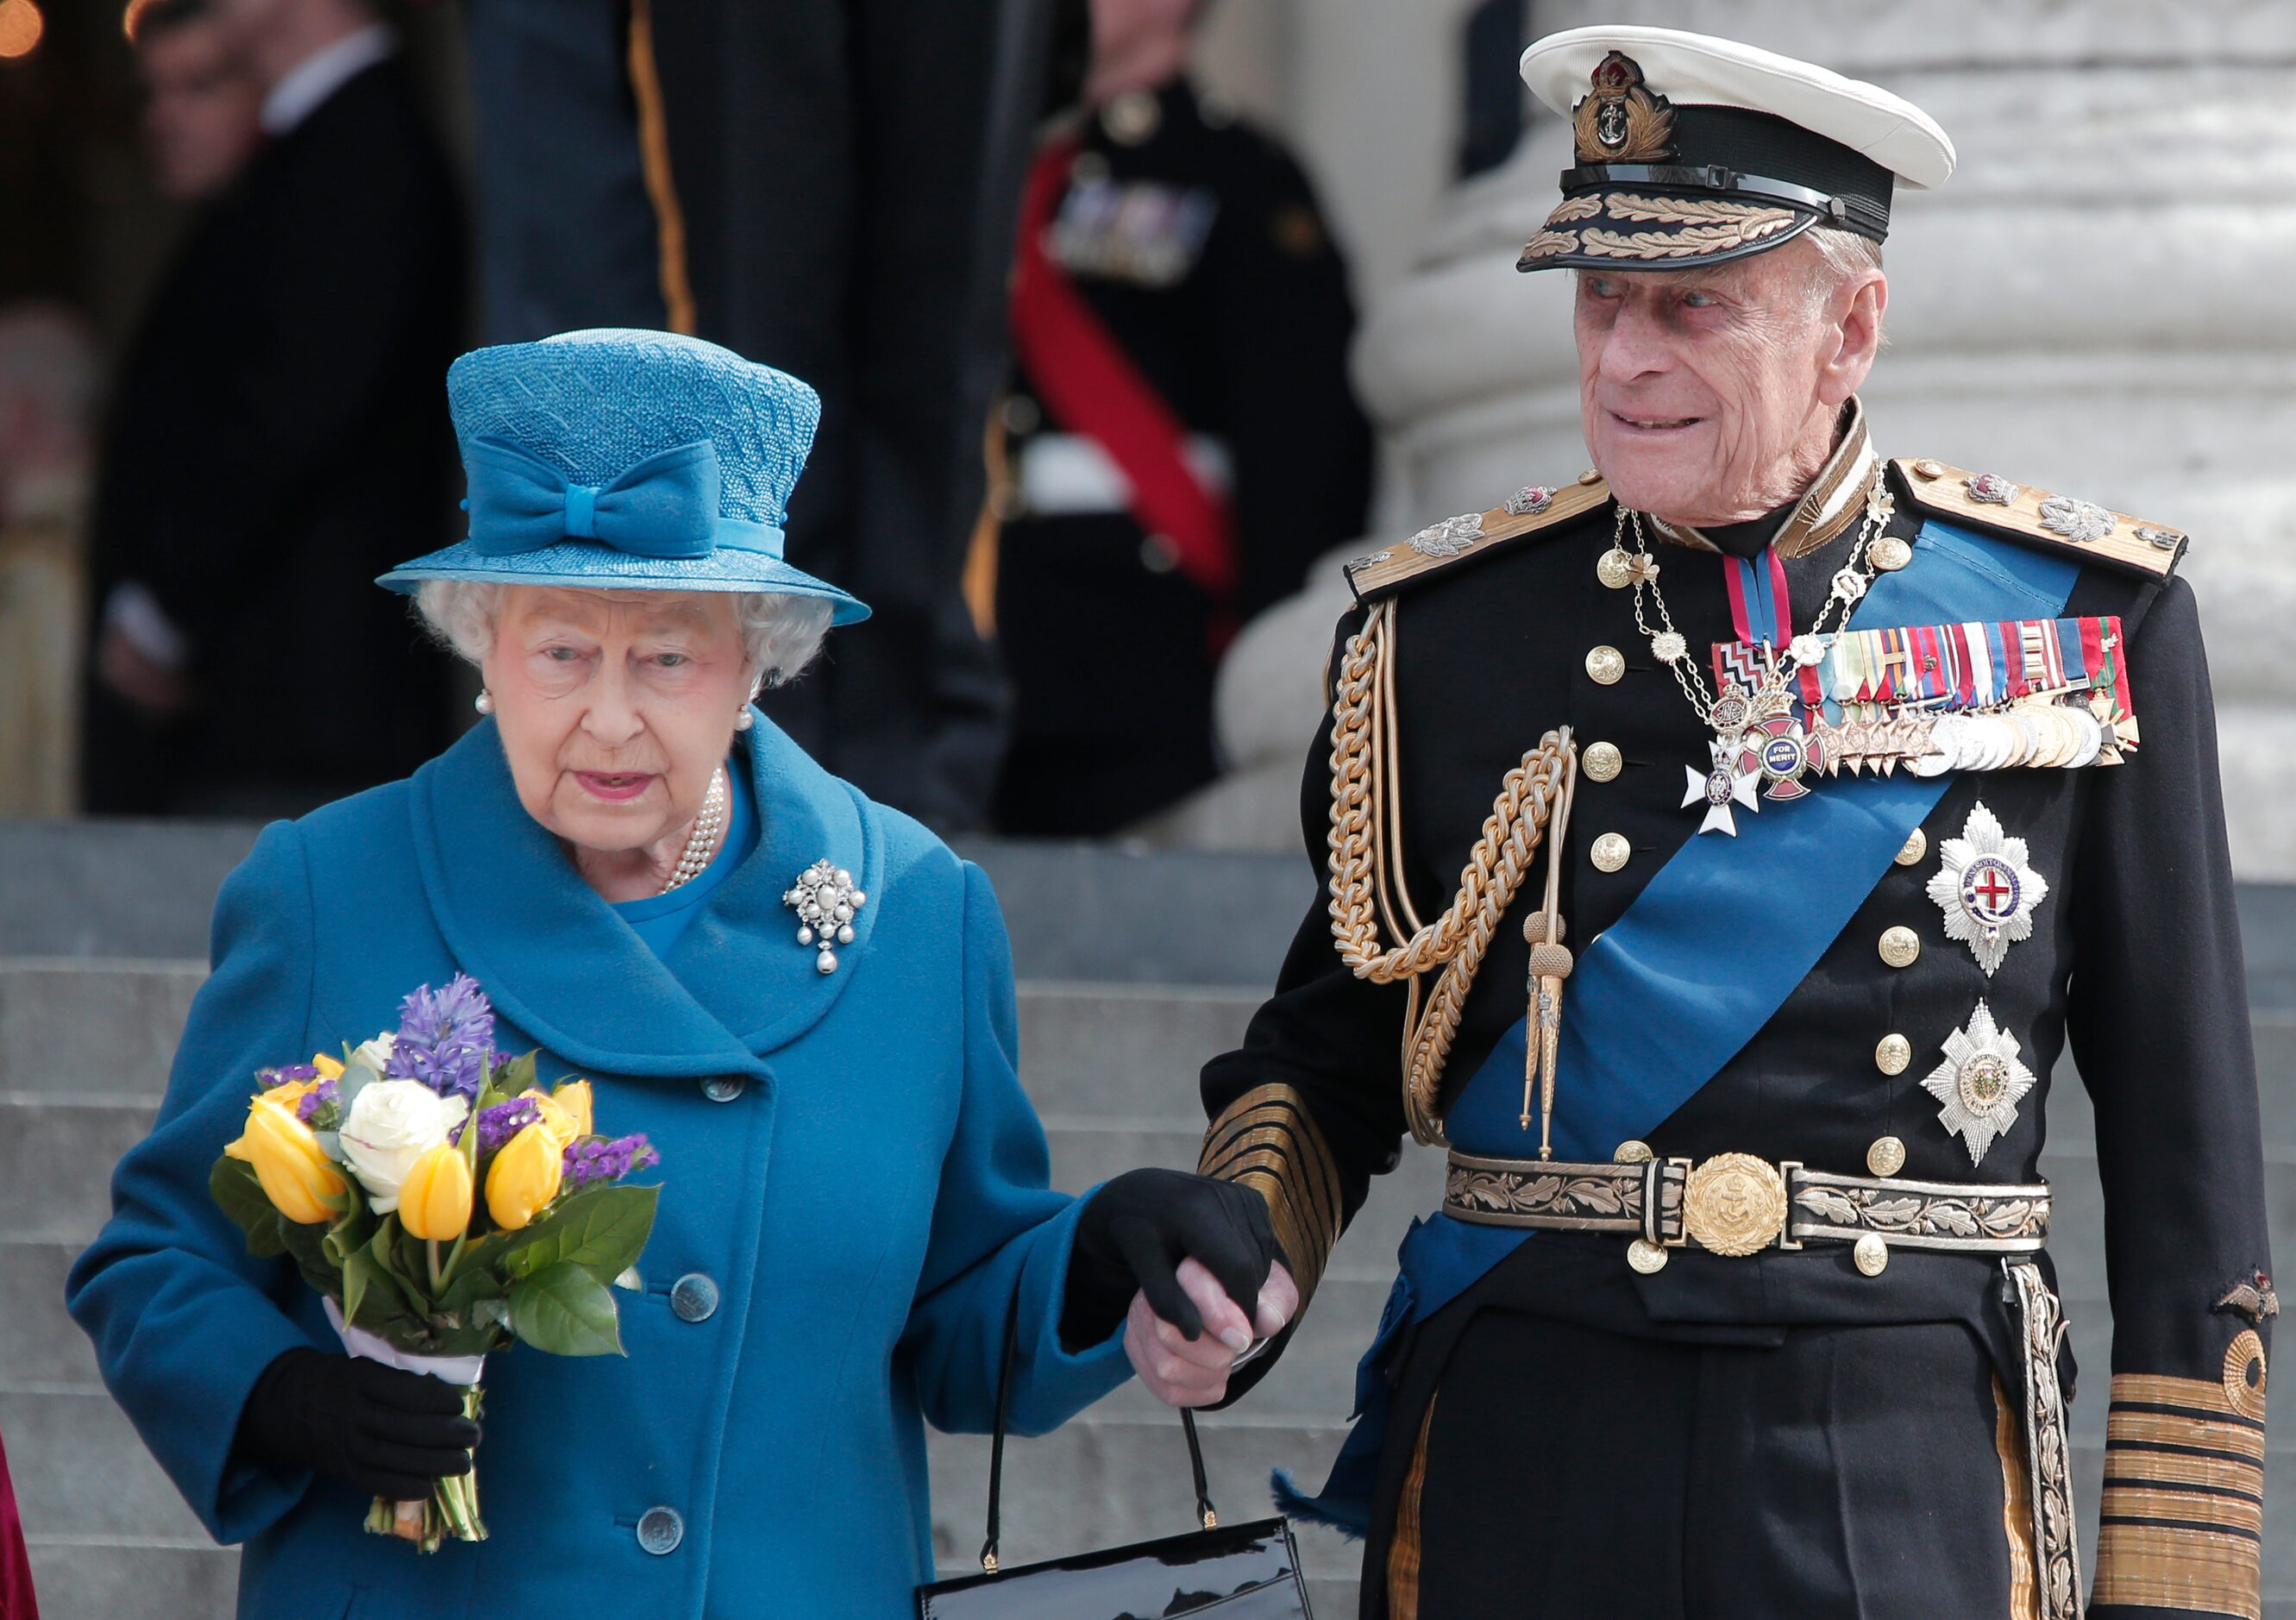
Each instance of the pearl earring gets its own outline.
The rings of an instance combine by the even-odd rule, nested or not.
[[[495,703],[488,690],[482,688],[473,700],[473,707],[478,713],[482,716],[491,715],[495,710]]]
[[[734,729],[737,733],[750,731],[754,722],[754,714],[750,709],[744,707],[737,715],[734,724]]]

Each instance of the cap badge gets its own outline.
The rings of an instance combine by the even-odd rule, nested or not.
[[[1591,74],[1592,93],[1579,102],[1572,113],[1578,159],[1582,163],[1661,162],[1673,157],[1673,113],[1668,100],[1644,88],[1643,70],[1634,60],[1615,50],[1609,53]]]

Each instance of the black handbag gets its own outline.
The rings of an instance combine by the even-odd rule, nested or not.
[[[1008,1319],[1001,1363],[992,1446],[982,1574],[917,1587],[918,1620],[1168,1620],[1201,1615],[1208,1620],[1313,1620],[1289,1521],[1280,1517],[1223,1528],[1210,1502],[1202,1456],[1192,1413],[1181,1410],[1201,1530],[1093,1553],[1070,1556],[1007,1570],[998,1567],[1002,1468],[1015,1344],[1014,1320]]]

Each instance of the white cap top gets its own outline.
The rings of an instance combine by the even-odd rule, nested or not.
[[[1892,172],[1900,183],[1919,189],[1935,187],[1951,176],[1957,160],[1953,144],[1935,120],[1908,101],[1874,85],[1816,65],[1722,38],[1669,29],[1630,26],[1591,26],[1550,35],[1529,45],[1521,59],[1521,76],[1544,105],[1567,119],[1587,92],[1591,74],[1611,51],[1625,53],[1639,66],[1650,89],[1675,104],[1734,107],[1776,116],[1849,149]]]

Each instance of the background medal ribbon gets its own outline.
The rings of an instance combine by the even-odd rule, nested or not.
[[[783,555],[783,532],[779,527],[719,515],[720,475],[716,446],[705,439],[647,456],[602,486],[576,485],[554,465],[507,439],[486,435],[472,440],[464,451],[470,544],[486,556],[502,556],[542,550],[570,539],[594,540],[627,554],[663,559],[705,557],[720,547]]]

